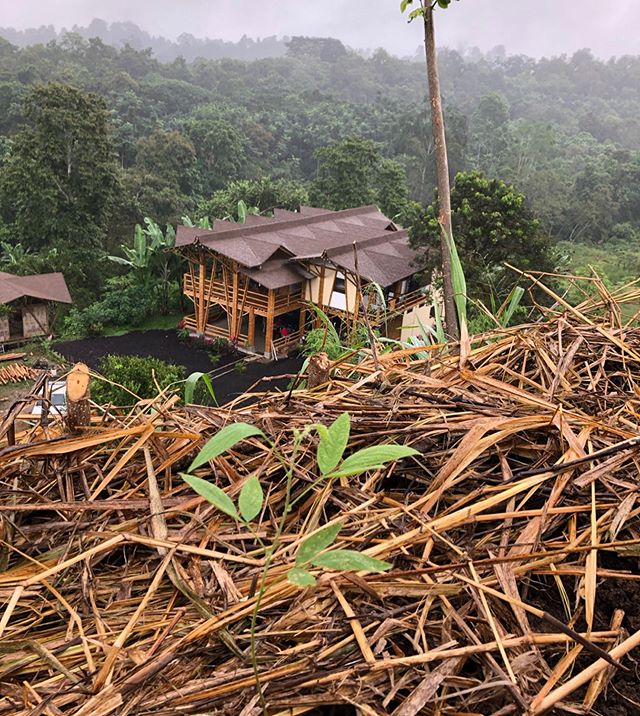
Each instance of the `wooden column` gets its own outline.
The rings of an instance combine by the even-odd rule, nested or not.
[[[199,257],[198,302],[196,314],[196,327],[197,331],[203,333],[206,325],[205,306],[205,292],[206,270],[206,258],[204,253],[200,253]]]
[[[255,347],[255,310],[253,306],[249,307],[248,326],[248,345],[253,348]]]
[[[306,310],[303,306],[300,310],[299,322],[299,326],[298,331],[299,329],[300,338],[304,337],[304,333],[306,318]]]
[[[355,288],[354,295],[353,320],[353,330],[355,331],[359,315],[360,305],[362,301],[363,310],[368,312],[368,306],[365,307],[363,290],[355,278],[353,282]],[[345,278],[345,301],[347,301],[347,282]]]
[[[234,265],[233,269],[232,286],[232,292],[231,307],[232,311],[231,318],[231,325],[230,329],[231,333],[231,338],[234,339],[240,334],[238,322],[242,319],[238,317],[238,273],[237,266]]]
[[[325,272],[325,267],[324,265],[321,266],[317,306],[321,309],[319,310],[324,310],[324,294]],[[314,326],[318,328],[321,324],[321,320],[320,317],[316,315],[314,322]]]
[[[265,353],[272,353],[273,331],[274,327],[275,297],[275,293],[273,289],[268,290],[268,304],[266,321],[265,340]]]

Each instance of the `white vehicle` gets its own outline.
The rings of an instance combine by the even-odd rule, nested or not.
[[[59,415],[65,415],[67,410],[66,391],[66,381],[54,381],[48,384],[47,389],[49,401],[49,413],[54,416]],[[31,411],[31,415],[39,416],[43,414],[44,400],[38,400]]]

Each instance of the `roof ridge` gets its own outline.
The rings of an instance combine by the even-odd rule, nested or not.
[[[316,223],[327,220],[328,215],[333,219],[339,219],[344,217],[356,215],[373,211],[380,211],[378,207],[374,205],[366,205],[359,207],[355,207],[348,209],[338,211],[328,210],[322,213],[309,216],[303,216],[292,219],[278,220],[260,225],[248,226],[241,224],[222,231],[208,230],[199,235],[196,235],[195,240],[200,240],[200,237],[210,237],[216,239],[230,238],[243,232],[254,234],[268,233],[298,226],[302,226]],[[252,238],[248,236],[245,238]]]
[[[384,239],[388,241],[394,241],[404,237],[408,237],[408,230],[403,229],[392,232],[387,230],[383,232],[370,237],[364,238],[360,241],[355,240],[350,243],[355,244],[357,248],[367,248],[368,244]],[[338,252],[343,251],[348,248],[348,244],[343,244],[343,245],[330,248],[326,250],[328,256],[331,252]]]

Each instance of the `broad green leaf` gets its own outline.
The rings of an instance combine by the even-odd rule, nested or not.
[[[212,382],[210,377],[208,374],[201,372],[193,372],[188,377],[185,382],[184,401],[186,405],[192,404],[196,385],[200,379],[205,383],[209,393],[217,405],[217,402]]]
[[[336,471],[331,473],[331,477],[340,477],[360,474],[373,469],[380,469],[386,463],[410,456],[419,454],[417,450],[407,446],[393,444],[368,447],[358,451],[345,459]]]
[[[298,550],[296,557],[296,565],[299,566],[309,562],[321,551],[332,545],[342,527],[341,523],[333,525],[329,525],[323,528],[308,538],[303,542]]]
[[[418,8],[414,10],[409,14],[409,20],[413,20],[420,16],[424,16],[424,8]]]
[[[311,573],[304,569],[297,567],[293,567],[287,573],[287,579],[292,584],[301,587],[307,587],[314,586],[316,582],[316,578]]]
[[[451,2],[451,0],[437,0],[439,7],[443,9],[447,9],[449,6]]]
[[[320,433],[320,439],[317,454],[317,460],[321,473],[325,475],[332,471],[339,463],[346,448],[348,442],[350,430],[350,418],[348,413],[344,412],[338,417],[326,431]]]
[[[400,9],[401,13],[405,12],[408,5],[412,4],[412,0],[401,0],[400,5]]]
[[[195,491],[218,509],[234,519],[239,519],[238,513],[232,501],[224,491],[215,485],[207,481],[192,475],[182,473],[181,476]]]
[[[189,471],[191,471],[215,458],[242,440],[257,435],[264,436],[261,430],[255,426],[244,423],[231,423],[223,428],[206,443],[189,467]]]
[[[382,572],[391,568],[391,564],[368,556],[357,551],[338,549],[317,556],[311,561],[314,566],[343,571],[359,571]]]
[[[263,504],[263,491],[261,485],[257,476],[253,475],[244,484],[239,495],[238,504],[240,513],[245,522],[249,522],[259,514]]]

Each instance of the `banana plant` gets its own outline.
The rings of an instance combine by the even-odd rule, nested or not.
[[[142,285],[151,290],[154,285],[159,286],[161,312],[165,313],[168,307],[169,286],[175,275],[178,261],[177,256],[169,251],[175,246],[176,232],[171,225],[167,225],[165,232],[150,217],[144,217],[145,229],[140,224],[136,224],[134,231],[133,246],[121,245],[121,250],[124,256],[108,256],[109,260],[127,267],[133,271]]]

